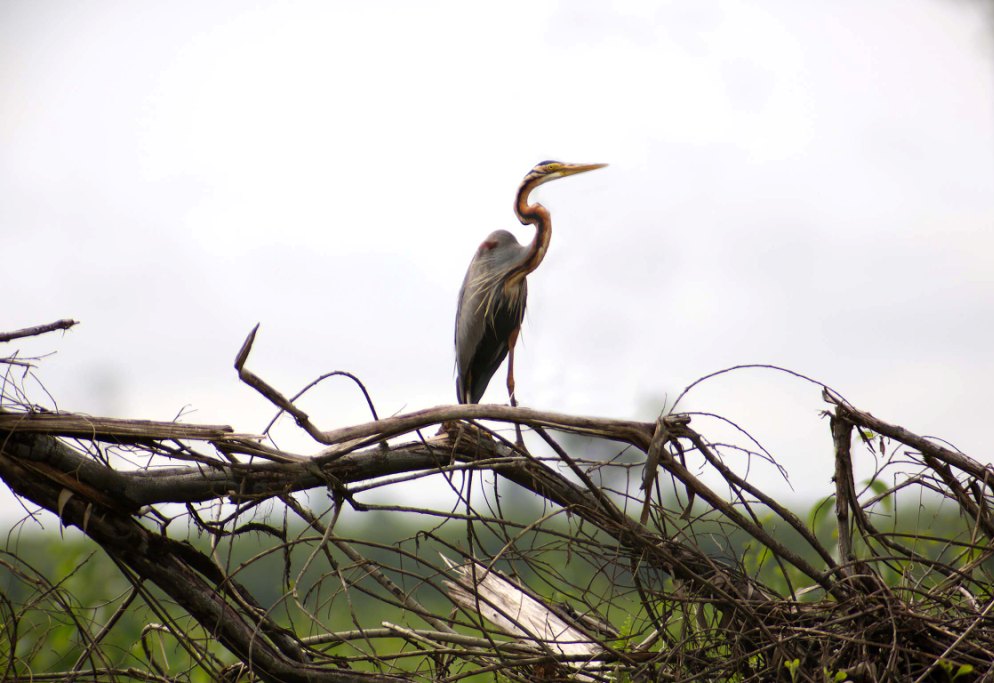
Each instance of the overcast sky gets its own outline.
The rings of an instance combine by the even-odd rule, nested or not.
[[[0,0],[0,222],[4,292],[0,329],[10,330],[70,316],[82,322],[75,330],[18,345],[24,355],[54,352],[37,371],[61,409],[116,416],[227,423],[242,431],[260,431],[274,411],[236,378],[231,361],[254,323],[262,325],[249,366],[289,394],[329,369],[350,370],[365,381],[382,415],[454,402],[452,331],[456,293],[476,245],[495,228],[513,229],[523,243],[532,237],[510,210],[517,183],[536,161],[609,162],[607,169],[546,185],[536,195],[553,213],[554,233],[548,258],[529,279],[529,311],[515,365],[519,398],[527,407],[649,420],[696,377],[739,363],[776,363],[826,382],[864,409],[920,433],[941,435],[980,460],[989,461],[989,393],[994,381],[994,59],[990,19],[975,2],[947,0],[686,0],[682,2],[331,2],[48,2]],[[723,414],[751,430],[787,468],[797,495],[825,495],[831,474],[831,444],[817,388],[771,372],[747,371],[708,382],[690,395],[683,408]],[[364,402],[347,382],[329,382],[304,403],[324,429],[367,419]],[[503,380],[494,382],[484,400],[504,401]],[[314,446],[291,439],[283,444],[308,453]],[[785,485],[770,481],[769,491],[789,497]]]

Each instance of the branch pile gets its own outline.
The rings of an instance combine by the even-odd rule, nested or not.
[[[652,422],[611,420],[492,405],[444,406],[324,431],[297,404],[247,368],[255,329],[235,358],[239,377],[320,445],[309,456],[285,452],[260,435],[237,434],[227,426],[118,420],[43,410],[26,401],[16,378],[26,361],[10,357],[0,412],[0,477],[21,500],[47,510],[97,544],[134,587],[115,615],[140,602],[160,620],[153,629],[183,645],[188,668],[178,672],[147,647],[151,626],[141,635],[146,661],[123,663],[102,648],[117,619],[79,625],[81,654],[70,670],[51,672],[54,678],[168,680],[197,668],[217,680],[328,681],[454,680],[497,672],[511,680],[606,680],[973,681],[994,675],[992,470],[967,455],[863,412],[823,387],[835,460],[834,490],[807,521],[746,479],[742,460],[765,456],[757,446],[715,444],[683,414],[667,414]],[[32,676],[17,627],[37,605],[3,599],[3,677],[12,680]],[[368,501],[412,483],[441,482],[456,503],[375,504]],[[281,589],[272,600],[256,596],[241,577],[269,556],[282,557]],[[365,514],[400,528],[414,520],[418,528],[387,544],[349,533]],[[951,512],[945,528],[927,526],[900,501]],[[536,444],[528,449],[507,441],[492,424],[530,427]],[[271,540],[264,554],[234,560],[247,534]],[[857,485],[852,459],[869,456],[878,464],[869,483]],[[24,582],[49,586],[15,557],[2,563]],[[324,490],[329,504],[315,511],[313,492]],[[392,616],[370,622],[373,603]],[[24,333],[66,329],[64,321]],[[342,616],[350,628],[331,627]]]

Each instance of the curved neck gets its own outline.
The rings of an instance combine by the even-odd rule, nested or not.
[[[508,281],[515,284],[537,268],[543,260],[547,251],[551,238],[552,227],[550,214],[546,208],[540,204],[528,204],[528,195],[537,184],[533,178],[527,177],[519,188],[514,207],[516,215],[522,224],[535,226],[536,233],[528,248],[525,258],[509,274]]]

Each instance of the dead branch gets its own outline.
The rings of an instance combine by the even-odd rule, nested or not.
[[[58,413],[38,412],[22,413],[0,412],[0,431],[12,433],[22,432],[36,434],[48,434],[56,436],[75,437],[97,440],[126,441],[189,440],[220,441],[226,439],[247,439],[258,438],[251,435],[236,435],[229,425],[189,425],[172,422],[95,417],[72,413]]]
[[[140,678],[103,649],[121,616],[142,603],[197,668],[218,679],[236,675],[213,648],[219,643],[244,675],[272,681],[344,681],[454,680],[495,671],[511,680],[608,679],[619,671],[632,680],[819,680],[842,673],[848,680],[978,680],[994,672],[994,628],[988,618],[993,603],[991,467],[860,410],[826,389],[835,457],[834,520],[814,514],[808,523],[746,477],[737,456],[751,446],[719,446],[708,440],[706,418],[667,414],[653,424],[492,405],[440,406],[352,426],[322,429],[285,394],[245,367],[258,329],[248,336],[234,364],[241,378],[319,444],[311,454],[286,453],[257,435],[235,434],[230,427],[116,419],[40,411],[12,395],[0,415],[0,476],[19,497],[78,529],[110,558],[131,584],[128,600],[87,640],[72,670]],[[873,481],[890,477],[898,484],[856,489],[854,432],[875,448],[867,430],[901,444],[882,457]],[[963,513],[949,530],[903,524],[897,495],[922,508],[927,497]],[[456,502],[443,503],[435,494],[384,503],[366,501],[367,494],[428,480],[445,483]],[[489,422],[530,427],[542,438],[542,450],[517,447],[488,429]],[[350,534],[369,515],[390,525],[419,524],[400,540]],[[277,557],[282,568],[266,584],[276,594],[263,603],[248,579],[255,567]],[[0,604],[10,624],[28,623],[39,601]],[[142,636],[151,680],[179,674],[155,658]],[[250,534],[270,544],[247,559],[234,559]],[[323,512],[297,499],[294,494],[324,491],[329,502]],[[672,482],[678,504],[658,484],[660,472]],[[459,567],[437,562],[438,552],[463,559]],[[8,665],[8,673],[28,671],[18,658]],[[193,533],[174,539],[181,518]],[[727,484],[727,494],[706,481],[705,474]],[[429,439],[419,431],[437,425],[444,429]],[[271,525],[274,510],[285,516],[280,529]],[[122,466],[116,452],[145,467]],[[367,618],[373,606],[391,618]],[[325,623],[345,616],[348,629]],[[508,502],[523,489],[532,496]],[[209,637],[194,637],[192,623]],[[485,483],[484,472],[504,484]]]
[[[9,332],[0,332],[0,342],[9,342],[18,339],[41,335],[52,331],[61,330],[66,330],[78,324],[78,321],[67,319],[62,319],[51,323],[35,326]]]

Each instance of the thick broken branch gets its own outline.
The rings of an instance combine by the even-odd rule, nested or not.
[[[191,425],[173,422],[95,417],[74,413],[56,413],[38,412],[24,413],[0,412],[0,432],[43,434],[98,440],[111,440],[116,442],[162,440],[195,440],[218,441],[228,438],[249,439],[253,435],[236,435],[229,425]]]
[[[78,321],[67,319],[62,319],[51,323],[35,326],[9,332],[0,332],[0,342],[8,342],[13,340],[35,336],[58,330],[67,330],[79,323]]]

